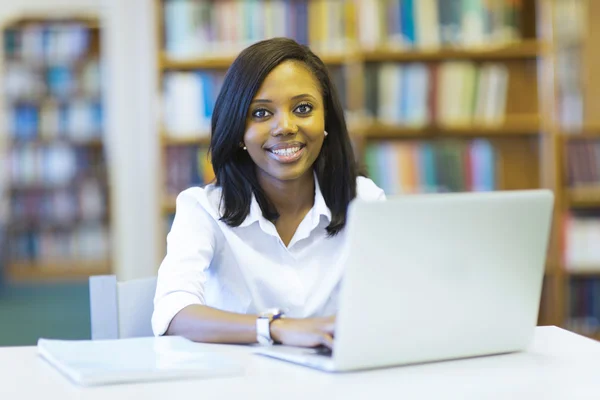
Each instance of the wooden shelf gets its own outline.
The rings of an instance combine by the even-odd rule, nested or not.
[[[5,25],[9,27],[16,26],[20,26],[28,24],[66,23],[71,23],[76,22],[84,25],[89,29],[96,30],[100,29],[101,26],[99,21],[97,15],[93,14],[79,13],[75,15],[67,15],[63,12],[56,11],[56,12],[49,11],[38,15],[29,13],[26,17],[17,17],[10,20]]]
[[[170,146],[177,145],[175,146],[197,145],[206,146],[210,145],[210,137],[208,133],[203,134],[199,134],[194,137],[181,137],[171,136],[167,134],[161,135],[162,146]]]
[[[12,262],[7,265],[7,278],[12,281],[47,281],[70,280],[83,280],[93,275],[98,275],[111,274],[110,266],[109,262],[105,261],[92,262],[88,261],[75,261],[69,260],[64,262],[56,261],[46,263],[38,262],[28,263],[30,262]]]
[[[45,146],[53,144],[62,144],[71,146],[86,147],[95,148],[103,146],[103,140],[99,138],[93,139],[87,139],[59,138],[40,137],[40,138],[29,139],[25,139],[13,138],[10,146],[32,145],[41,146]]]
[[[587,267],[576,270],[569,269],[562,261],[556,265],[547,265],[546,273],[549,273],[548,268],[552,268],[554,270],[554,274],[559,274],[567,279],[570,277],[583,277],[581,278],[589,277],[591,278],[596,277],[600,277],[600,263],[597,267],[595,266]]]
[[[430,126],[423,128],[413,128],[377,123],[365,126],[362,128],[357,128],[357,133],[369,138],[388,138],[411,137],[436,136],[469,136],[473,137],[488,136],[532,136],[540,134],[540,128],[537,119],[533,118],[529,121],[509,121],[499,126],[479,125]]]
[[[454,59],[475,60],[493,60],[524,59],[535,58],[542,54],[542,45],[537,40],[527,40],[517,43],[497,46],[487,45],[485,47],[468,49],[466,48],[452,48],[428,51],[410,50],[406,51],[385,49],[372,51],[363,52],[362,57],[364,61],[371,62],[396,61],[399,62],[422,61],[445,61]]]
[[[106,214],[97,218],[89,219],[84,219],[78,216],[68,221],[52,221],[44,218],[16,219],[7,223],[6,227],[6,231],[12,233],[26,232],[30,231],[37,232],[46,232],[50,233],[55,232],[72,232],[78,228],[90,224],[107,226],[109,223],[109,216]]]
[[[236,54],[200,57],[191,58],[186,60],[181,60],[171,59],[167,54],[162,53],[159,58],[159,69],[164,70],[185,70],[208,69],[228,69],[238,55]],[[342,64],[347,60],[360,58],[360,54],[350,53],[339,53],[337,54],[324,54],[319,56],[325,64],[332,65],[337,65]]]
[[[560,132],[562,136],[566,139],[573,139],[600,138],[600,124],[595,123],[589,124],[590,123],[582,125],[581,129],[562,129]]]
[[[480,48],[450,48],[431,50],[406,50],[386,49],[370,50],[342,53],[334,53],[316,52],[325,64],[334,65],[342,64],[350,60],[370,62],[395,61],[401,62],[418,61],[440,61],[452,59],[479,60],[492,60],[525,59],[535,58],[542,54],[542,46],[537,40],[526,40],[518,43],[493,46],[488,45]],[[227,69],[235,59],[236,54],[192,58],[187,60],[177,60],[171,59],[163,52],[160,56],[160,63],[159,68],[163,70],[168,69],[186,70],[197,69]]]
[[[591,187],[570,188],[566,190],[568,206],[572,207],[600,207],[600,186],[589,186]]]
[[[201,69],[228,69],[234,59],[234,56],[220,56],[196,58],[187,60],[180,60],[170,59],[164,52],[160,57],[160,63],[159,68],[163,70],[168,69],[184,70]]]
[[[585,277],[596,278],[600,278],[600,265],[599,265],[597,270],[583,270],[575,271],[566,269],[566,272],[569,276],[574,277]]]

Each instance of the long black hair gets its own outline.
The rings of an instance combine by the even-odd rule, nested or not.
[[[229,68],[214,107],[211,124],[212,133],[210,147],[212,165],[216,176],[216,185],[222,188],[222,203],[223,213],[221,220],[233,227],[239,226],[249,214],[253,193],[265,218],[273,222],[279,217],[277,212],[266,196],[257,179],[255,165],[248,153],[240,147],[244,137],[248,110],[253,99],[267,75],[277,66],[286,60],[296,60],[303,63],[314,75],[320,84],[325,105],[325,129],[328,133],[320,153],[313,166],[324,199],[331,212],[332,218],[326,230],[332,237],[345,227],[348,203],[356,197],[357,167],[341,104],[325,64],[307,47],[287,38],[275,38],[258,42],[243,50]]]

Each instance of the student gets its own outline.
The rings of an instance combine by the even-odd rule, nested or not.
[[[180,335],[199,342],[283,344],[303,347],[332,346],[337,294],[344,269],[342,253],[344,242],[347,207],[354,197],[375,201],[385,199],[384,192],[369,179],[359,176],[340,101],[323,62],[306,47],[286,38],[276,38],[259,42],[242,51],[230,67],[216,102],[212,119],[211,158],[217,181],[202,188],[196,187],[185,190],[177,197],[175,218],[167,238],[167,253],[159,269],[152,324],[155,335]]]

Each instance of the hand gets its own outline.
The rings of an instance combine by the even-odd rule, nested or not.
[[[274,340],[285,345],[301,347],[316,347],[322,345],[331,349],[333,346],[333,341],[335,325],[335,316],[330,317],[300,319],[286,318],[277,319],[271,323],[271,335]]]

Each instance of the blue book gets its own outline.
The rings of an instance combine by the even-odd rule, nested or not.
[[[397,71],[400,75],[400,113],[399,111],[400,116],[399,119],[403,125],[408,124],[410,116],[410,109],[412,106],[411,89],[413,77],[413,72],[412,74],[413,67],[411,63],[407,65],[402,67]]]
[[[69,123],[69,106],[66,104],[60,104],[58,111],[58,126],[59,124],[58,132],[58,136],[63,137],[67,135]]]
[[[203,182],[202,165],[199,158],[200,156],[198,146],[193,146],[195,147],[190,147],[185,150],[189,153],[187,155],[190,161],[190,165],[191,169],[190,174],[190,179],[189,186],[202,186]]]
[[[455,45],[460,43],[461,37],[460,39],[462,28],[462,0],[438,0],[438,10],[440,30],[440,40],[442,45]]]
[[[39,121],[39,116],[37,106],[26,104],[20,107],[21,115],[19,120],[20,126],[17,127],[18,136],[23,139],[35,139],[38,133]]]
[[[406,43],[412,47],[415,43],[415,35],[414,12],[414,7],[413,0],[402,0],[400,10],[401,22],[400,22],[402,33]]]
[[[94,135],[100,136],[103,130],[103,120],[104,122],[103,113],[103,108],[101,102],[97,102],[92,104],[92,111],[93,117],[92,119],[93,123]]]
[[[472,142],[471,153],[473,180],[473,190],[478,191],[490,191],[494,190],[496,185],[495,172],[495,156],[493,147],[489,141],[482,139],[477,139]]]
[[[431,143],[425,142],[421,144],[418,152],[419,156],[419,167],[421,179],[420,182],[426,192],[436,192],[438,187],[436,176],[436,161],[434,145]]]
[[[308,4],[307,0],[300,0],[295,3],[296,13],[296,21],[297,23],[296,28],[296,32],[292,33],[297,36],[297,40],[300,44],[307,45],[309,44],[308,33]],[[291,8],[286,8],[286,10],[291,10]]]
[[[206,119],[210,119],[212,115],[214,104],[214,90],[213,85],[214,81],[212,73],[207,71],[202,71],[197,75],[200,80],[202,91],[199,95],[203,96],[202,104],[204,105],[204,110],[201,110],[201,114],[202,113]]]

